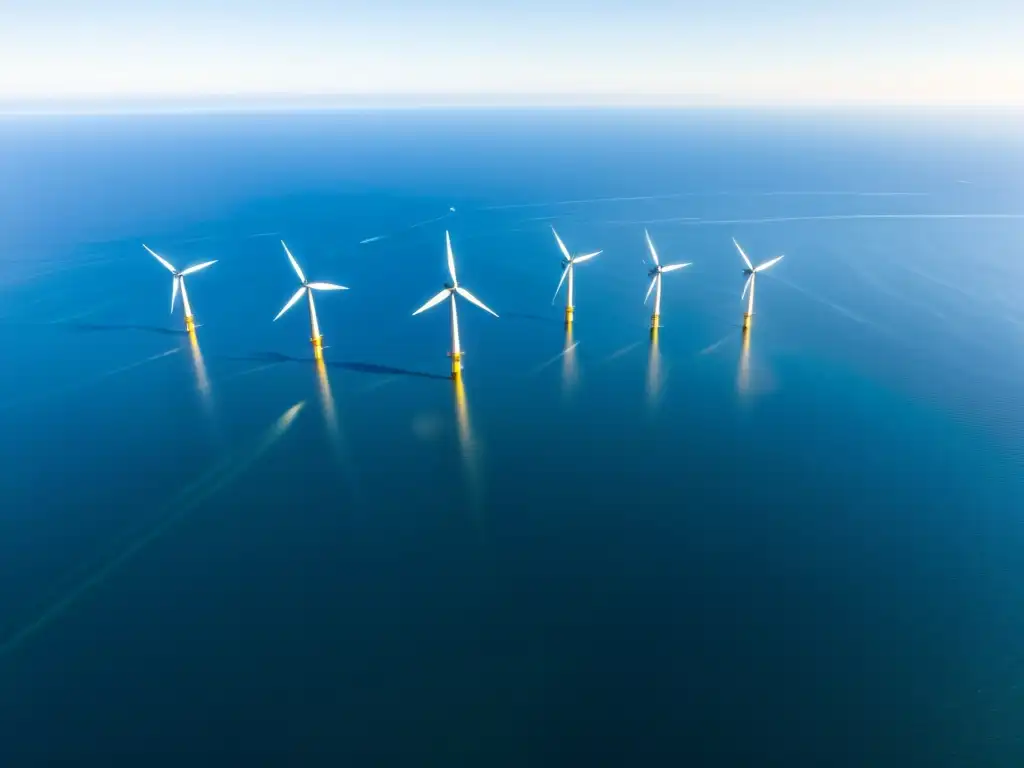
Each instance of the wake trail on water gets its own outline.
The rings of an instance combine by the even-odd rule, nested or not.
[[[642,341],[637,341],[613,352],[607,357],[600,361],[600,364],[607,364],[629,353],[645,342]]]
[[[96,314],[100,311],[113,305],[116,302],[112,300],[97,305],[89,309],[77,313],[48,321],[44,324],[51,325],[58,325],[91,316]]]
[[[529,375],[535,375],[564,357],[567,354],[573,350],[578,346],[579,342],[577,341],[557,355],[541,364],[541,365],[531,371]]]
[[[103,584],[116,569],[127,562],[198,506],[234,481],[262,458],[287,431],[305,404],[301,401],[289,409],[270,426],[253,446],[241,449],[189,484],[162,507],[156,523],[147,531],[135,538],[117,554],[98,567],[94,571],[46,609],[35,619],[16,631],[0,645],[0,657],[15,651],[63,615],[91,590]]]
[[[610,225],[636,225],[674,223],[689,226],[783,223],[814,221],[881,220],[918,220],[993,219],[997,220],[1004,219],[1013,220],[1024,219],[1024,213],[994,213],[952,214],[841,214],[731,219],[702,219],[690,217],[675,217],[659,219],[633,220],[628,221],[616,220],[601,222]]]
[[[48,400],[54,397],[75,392],[98,383],[104,380],[169,356],[181,351],[181,347],[176,347],[166,351],[126,365],[104,372],[84,381],[77,382],[70,386],[42,393],[42,396],[0,404],[0,412],[16,407],[29,405]]]
[[[735,337],[735,333],[731,333],[716,341],[697,352],[697,355],[706,355],[713,352],[728,341]]]
[[[236,372],[221,378],[218,382],[218,385],[222,384],[231,380],[257,373],[279,365],[282,363],[278,361],[263,364]]]
[[[635,202],[684,198],[717,197],[770,197],[781,196],[804,197],[885,197],[926,196],[930,193],[921,192],[889,191],[775,191],[760,192],[720,191],[718,192],[681,192],[650,195],[605,197],[498,205],[481,207],[477,211],[492,211],[531,208],[623,202]]]
[[[363,245],[372,243],[399,236],[415,229],[445,220],[451,217],[455,212],[454,207],[444,215],[417,222],[393,233],[375,236],[366,238],[360,241],[359,244]]]
[[[875,328],[881,330],[881,326],[844,307],[814,293],[787,279],[776,275],[764,275],[772,280],[783,284],[811,299],[816,302],[833,310],[846,318],[863,325],[867,325]]]

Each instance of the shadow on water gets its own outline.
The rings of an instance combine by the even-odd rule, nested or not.
[[[364,362],[350,361],[324,361],[325,367],[329,369],[339,369],[362,373],[381,375],[396,375],[439,380],[450,381],[450,376],[416,371],[395,367]],[[299,358],[276,352],[261,352],[242,357],[231,357],[226,359],[241,361],[269,363],[306,363],[315,362],[310,358]]]
[[[188,331],[182,330],[134,324],[104,324],[67,322],[65,323],[55,323],[54,325],[72,330],[83,332],[126,331],[140,331],[165,335],[186,337]]]

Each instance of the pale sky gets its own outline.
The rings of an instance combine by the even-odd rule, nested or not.
[[[952,3],[947,0],[817,0],[703,0],[699,2],[576,0],[522,0],[498,6],[494,2],[381,0],[0,0],[0,102],[46,99],[110,99],[332,94],[421,95],[581,94],[596,101],[614,101],[622,95],[727,104],[1024,104],[1024,0],[980,0]]]

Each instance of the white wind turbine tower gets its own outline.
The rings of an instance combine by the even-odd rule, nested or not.
[[[458,379],[461,373],[461,358],[462,354],[459,335],[456,302],[455,297],[459,295],[498,318],[498,315],[468,291],[458,284],[456,274],[454,259],[449,233],[446,229],[445,233],[447,254],[447,260],[451,283],[445,283],[444,289],[433,297],[413,313],[413,317],[433,307],[446,299],[450,299],[451,339],[451,349],[450,356],[452,361],[451,374],[453,379]]]
[[[653,243],[645,228],[645,236],[655,266],[648,273],[652,280],[645,298],[645,305],[651,294],[652,289],[655,293],[654,311],[651,320],[651,335],[656,335],[660,325],[662,282],[662,274],[678,270],[691,265],[691,262],[668,265],[661,265]]]
[[[575,265],[591,259],[603,252],[599,251],[587,254],[572,256],[552,225],[552,231],[559,247],[564,257],[562,261],[563,271],[554,295],[552,299],[552,304],[568,276],[567,301],[565,315],[565,324],[571,324],[573,320],[574,306],[574,269]]]
[[[286,254],[302,285],[290,299],[274,319],[275,322],[305,295],[307,295],[311,327],[311,342],[313,346],[315,360],[323,360],[323,339],[317,319],[313,296],[313,291],[320,290],[332,291],[337,290],[348,290],[347,287],[325,282],[308,282],[299,266],[287,246],[282,239],[281,243]]]
[[[754,267],[738,242],[733,238],[734,245],[735,245],[746,265],[743,273],[748,276],[741,296],[741,300],[746,296],[749,289],[749,298],[746,313],[745,311],[742,328],[745,331],[749,329],[750,321],[754,311],[754,301],[755,279],[757,274],[766,270],[785,257],[782,255]]]
[[[184,277],[197,272],[214,264],[217,260],[197,264],[180,271],[143,243],[144,249],[161,263],[173,276],[171,311],[173,313],[179,288],[182,295],[186,330],[190,334],[195,333],[195,323],[185,286]]]

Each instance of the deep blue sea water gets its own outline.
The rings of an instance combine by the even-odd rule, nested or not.
[[[1020,114],[528,111],[4,118],[0,129],[0,765],[382,765],[1019,766],[1024,764],[1024,149]],[[502,317],[461,304],[464,385],[448,381],[448,319],[444,307],[410,317],[446,280],[444,229],[450,229],[461,282]],[[327,365],[313,365],[304,307],[270,322],[298,285],[278,242],[285,239],[311,279],[339,282],[351,291],[317,295]],[[214,258],[219,263],[186,281],[200,328],[194,346],[169,311],[171,276],[141,248],[143,241],[180,267]],[[647,336],[645,225],[665,260],[694,263],[664,279],[663,326],[656,345]],[[576,325],[567,339],[560,303],[550,304],[561,266],[551,224],[575,251],[604,250],[576,273]],[[732,237],[757,261],[787,255],[759,280],[753,330],[741,335],[743,275]]]

